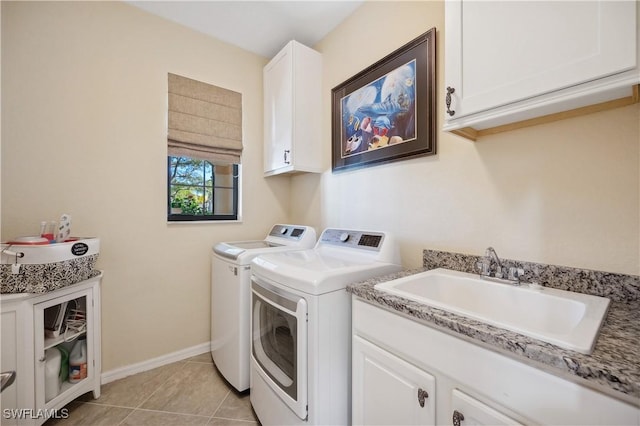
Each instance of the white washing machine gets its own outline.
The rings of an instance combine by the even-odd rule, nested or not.
[[[212,357],[217,368],[229,383],[239,391],[249,389],[250,334],[250,293],[251,259],[260,254],[312,248],[316,242],[316,231],[311,227],[297,225],[275,224],[264,240],[228,242],[219,243],[213,247],[211,267],[211,304],[212,308],[211,319],[211,349]]]
[[[252,305],[251,312],[252,340],[250,401],[261,423],[265,425],[299,424],[322,425],[350,425],[351,351],[351,299],[345,288],[348,283],[401,271],[398,247],[389,233],[335,229],[326,229],[313,249],[257,256],[252,263]]]

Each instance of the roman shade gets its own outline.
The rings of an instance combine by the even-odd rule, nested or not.
[[[168,73],[168,155],[173,156],[183,156],[201,159],[216,163],[239,164],[242,151],[242,95],[236,92],[174,74]]]

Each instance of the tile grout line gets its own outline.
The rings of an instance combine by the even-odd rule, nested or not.
[[[167,383],[175,374],[180,371],[179,367],[176,372],[168,376],[168,378],[157,386],[157,387],[154,391],[150,393],[148,397],[135,407],[132,410],[119,424],[120,426],[124,423],[126,419],[130,417],[135,411],[139,410],[154,411],[159,411],[157,410],[147,410],[140,407],[145,403],[157,392],[161,389],[163,385]],[[184,360],[179,362],[184,365],[181,366],[184,370],[186,363]],[[166,413],[177,414],[179,413],[175,413],[168,412]]]
[[[177,412],[173,411],[168,411],[151,409],[139,408],[135,408],[134,410],[133,408],[131,415],[135,411],[150,412],[166,414],[181,416],[198,417],[196,418],[206,419],[210,419],[208,416],[195,414]]]
[[[208,419],[208,423],[209,423],[214,419],[217,412],[228,398],[231,393],[231,390],[228,390],[226,394],[222,399],[218,405],[209,417]],[[213,365],[214,369],[217,370],[217,368],[214,363],[213,360],[209,361],[199,361],[191,359],[190,359],[186,361],[189,362],[199,364],[209,364]],[[228,419],[231,420],[238,420],[236,419]]]
[[[177,371],[172,374],[168,376],[166,380],[159,384],[155,390],[149,394],[149,396],[145,399],[137,406],[136,405],[135,409],[139,409],[145,403],[162,388],[165,384],[169,382],[172,377],[180,371],[180,368],[178,368]],[[184,364],[180,367],[183,369],[186,368],[186,362],[182,361],[181,363]]]
[[[226,417],[214,417],[211,419],[209,420],[216,419],[225,420],[229,420],[233,422],[242,422],[250,424],[255,424],[258,422],[255,420],[251,420],[241,419]]]
[[[231,396],[232,390],[228,389],[223,397],[213,411],[211,415],[201,414],[186,413],[145,408],[142,407],[146,403],[156,394],[166,387],[166,386],[176,374],[180,374],[189,364],[194,365],[212,365],[215,371],[215,363],[209,360],[187,359],[175,362],[180,364],[172,374],[171,374],[163,381],[143,400],[135,406],[127,406],[104,403],[97,402],[97,400],[81,401],[77,401],[78,403],[104,407],[110,407],[129,410],[126,416],[117,424],[121,425],[125,424],[130,417],[137,411],[155,413],[160,413],[168,415],[187,416],[195,418],[206,419],[208,424],[215,419],[227,420],[241,422],[249,424],[255,424],[256,420],[243,419],[227,417],[216,417],[216,414]]]
[[[220,408],[227,399],[231,393],[231,390],[228,390],[227,393],[223,399],[222,397],[222,399],[209,418],[209,423],[215,416],[215,415]]]
[[[118,423],[118,426],[124,424],[124,422],[136,411],[135,407],[134,409],[130,409],[132,410]]]
[[[226,394],[222,399],[210,416],[208,416],[208,422],[206,423],[210,423],[212,419],[214,419],[216,413],[227,399],[231,393],[231,390],[228,390]],[[213,360],[209,361],[199,361],[191,359],[190,359],[186,361],[190,363],[213,365],[214,368],[217,372],[217,368],[214,363]]]

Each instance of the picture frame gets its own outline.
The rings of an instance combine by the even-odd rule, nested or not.
[[[436,28],[431,29],[344,82],[332,89],[332,171],[337,172],[350,169],[372,166],[414,157],[436,154],[436,105],[435,101],[436,87],[436,53],[435,48]]]

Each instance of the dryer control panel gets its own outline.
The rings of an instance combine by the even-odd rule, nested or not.
[[[329,228],[324,231],[318,244],[326,244],[351,248],[355,249],[359,249],[379,251],[384,243],[385,234],[380,232],[359,231],[355,230],[333,229]]]
[[[307,227],[301,226],[291,225],[287,225],[275,224],[269,234],[269,236],[276,237],[294,239],[301,239],[307,230]]]

